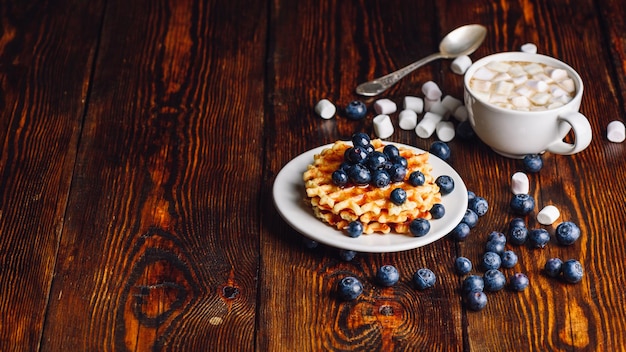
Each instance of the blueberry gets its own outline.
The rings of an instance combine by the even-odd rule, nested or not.
[[[354,300],[360,296],[363,291],[363,287],[361,283],[357,278],[350,276],[343,278],[340,282],[338,292],[339,290],[339,295],[342,299],[347,300]]]
[[[492,270],[495,269],[499,269],[501,265],[501,258],[499,254],[494,252],[487,252],[483,254],[482,263],[482,268],[486,271]]]
[[[310,249],[314,249],[318,247],[319,243],[316,241],[306,237],[304,237],[303,236],[302,241],[306,248]]]
[[[375,170],[372,175],[371,180],[371,181],[374,186],[378,188],[382,188],[386,187],[390,184],[391,180],[391,179],[387,171],[383,170]]]
[[[562,267],[563,263],[561,259],[557,258],[549,258],[544,266],[544,273],[550,277],[558,277],[562,271]]]
[[[464,257],[458,257],[455,259],[455,263],[454,265],[456,273],[460,275],[464,275],[469,273],[472,270],[473,266],[471,262],[468,258]]]
[[[424,174],[420,171],[413,171],[409,176],[409,180],[408,178],[409,183],[413,186],[420,186],[424,184],[425,182],[425,178]]]
[[[341,249],[339,252],[339,257],[344,261],[352,261],[356,255],[357,254],[356,251],[351,250]]]
[[[365,148],[364,147],[360,147],[354,146],[356,147],[349,147],[344,153],[344,159],[349,162],[353,164],[357,164],[362,163],[367,159],[368,154]]]
[[[543,248],[548,244],[550,240],[550,236],[547,230],[541,228],[539,229],[534,229],[529,232],[528,239],[531,245],[537,248]]]
[[[413,276],[413,283],[416,289],[423,290],[434,286],[436,282],[436,276],[430,269],[422,268],[417,270]]]
[[[468,224],[463,222],[460,222],[450,233],[450,235],[457,241],[463,241],[469,236],[470,232],[470,228]]]
[[[355,101],[352,101],[346,106],[345,111],[346,117],[352,120],[360,120],[364,118],[366,116],[367,110],[366,104],[362,102],[357,100],[353,100]]]
[[[462,285],[462,291],[467,294],[467,293],[474,292],[482,292],[484,289],[484,278],[478,275],[469,275],[463,280]]]
[[[493,252],[499,254],[500,254],[504,253],[505,249],[505,244],[499,241],[495,240],[490,240],[486,242],[485,249],[488,252]]]
[[[509,223],[509,228],[518,227],[526,227],[526,224],[524,219],[522,218],[513,218]]]
[[[445,209],[444,205],[440,203],[436,203],[431,207],[430,211],[429,211],[433,219],[438,219],[442,218],[445,214]]]
[[[506,284],[506,279],[503,273],[496,269],[492,269],[485,272],[483,276],[484,284],[484,290],[492,292],[498,291],[504,288]]]
[[[510,202],[510,206],[513,211],[514,212],[521,215],[526,215],[533,210],[535,206],[535,202],[533,197],[527,194],[517,194],[512,197]]]
[[[451,193],[454,189],[455,185],[454,186],[454,181],[450,176],[446,175],[441,175],[436,178],[435,183],[439,186],[441,194],[444,195]]]
[[[406,191],[404,189],[400,188],[396,188],[391,192],[390,197],[390,199],[393,203],[397,205],[401,205],[406,201],[407,197]]]
[[[487,213],[488,209],[488,203],[486,199],[482,197],[478,196],[475,196],[471,201],[467,201],[469,202],[469,208],[473,210],[479,217],[483,216]]]
[[[408,168],[408,163],[407,159],[401,156],[397,156],[395,157],[394,157],[390,160],[395,164],[399,164],[406,168],[407,166]]]
[[[332,173],[332,180],[334,184],[340,187],[344,186],[348,183],[349,179],[348,175],[345,170],[339,169]]]
[[[377,151],[374,151],[368,155],[366,160],[365,161],[366,164],[369,169],[373,171],[376,170],[385,168],[384,167],[384,166],[388,160],[387,156],[381,152]]]
[[[522,161],[524,169],[528,172],[533,173],[539,172],[543,166],[543,162],[541,156],[537,154],[531,154],[524,156],[524,157]]]
[[[508,235],[510,243],[514,244],[515,245],[520,245],[524,244],[527,240],[528,236],[528,231],[526,227],[520,226],[514,226],[508,230]]]
[[[485,308],[487,304],[487,297],[485,293],[481,291],[473,291],[475,292],[470,292],[466,297],[466,303],[469,309],[475,311],[479,311]]]
[[[384,286],[392,286],[396,284],[399,280],[399,272],[394,266],[390,265],[384,265],[379,268],[376,274],[376,279],[378,283]]]
[[[559,224],[556,229],[555,233],[555,237],[558,242],[563,245],[570,245],[577,241],[581,234],[580,228],[574,223],[569,221],[567,221]]]
[[[563,279],[567,282],[572,283],[576,283],[582,280],[584,274],[582,266],[580,262],[574,259],[570,259],[563,262],[562,266],[562,270]]]
[[[371,180],[371,173],[369,169],[363,165],[359,164],[355,164],[349,169],[348,175],[351,181],[357,185],[363,186],[369,184]]]
[[[469,207],[472,201],[476,198],[476,194],[473,192],[468,190],[467,192],[468,198],[468,207]]]
[[[506,250],[508,251],[504,251],[501,255],[501,266],[508,269],[513,268],[518,262],[518,257],[515,252],[514,252],[510,250]]]
[[[469,121],[462,121],[457,125],[456,130],[456,135],[458,135],[461,139],[465,140],[469,140],[473,138],[475,134],[473,130]]]
[[[503,245],[505,245],[507,240],[506,241],[506,236],[502,233],[497,231],[493,231],[488,235],[487,240],[487,241],[491,241],[495,242],[500,243]]]
[[[412,233],[414,237],[421,237],[425,235],[429,232],[430,228],[430,222],[427,220],[422,218],[418,218],[413,220],[412,220],[409,225],[410,232]]]
[[[467,224],[470,228],[474,228],[477,225],[478,221],[478,217],[476,213],[472,210],[467,208],[462,219],[462,222]]]
[[[509,280],[509,286],[512,290],[517,291],[521,291],[525,290],[528,286],[529,284],[529,280],[527,276],[523,273],[516,273],[510,277]]]
[[[366,153],[369,154],[375,151],[375,148],[370,144],[364,146],[361,148],[364,148]]]
[[[401,164],[397,163],[396,164],[392,164],[388,171],[390,175],[392,183],[393,182],[399,182],[403,181],[405,177],[407,172],[407,168]]]
[[[361,222],[357,220],[353,221],[352,221],[348,224],[347,231],[348,235],[351,237],[355,238],[360,236],[363,232],[363,226]]]
[[[432,143],[429,149],[429,152],[443,160],[448,160],[451,154],[449,146],[444,142],[440,141],[435,141],[437,142]]]
[[[370,145],[371,141],[370,137],[366,134],[362,132],[357,132],[352,135],[351,140],[354,146],[357,147],[362,147]]]
[[[383,152],[387,157],[390,160],[396,157],[400,156],[400,154],[399,150],[395,145],[389,144],[383,148]]]

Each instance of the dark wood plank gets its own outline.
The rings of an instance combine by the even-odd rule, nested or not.
[[[35,351],[40,345],[60,234],[63,230],[65,210],[85,106],[85,102],[96,48],[103,2],[52,1],[48,2],[18,1],[3,1],[0,5],[0,138],[1,144],[0,168],[0,351]]]
[[[254,345],[258,249],[258,203],[262,161],[263,95],[266,18],[264,5],[239,2],[191,1],[108,1],[91,94],[68,207],[67,224],[62,234],[46,329],[44,333],[44,350],[252,350]]]

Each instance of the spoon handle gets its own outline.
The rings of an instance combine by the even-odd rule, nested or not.
[[[396,83],[401,79],[418,68],[428,63],[444,56],[440,53],[435,53],[410,64],[396,71],[368,82],[363,83],[356,87],[356,93],[365,96],[375,96],[381,93]]]

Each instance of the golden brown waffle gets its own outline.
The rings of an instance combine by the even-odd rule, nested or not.
[[[371,185],[363,186],[350,185],[345,187],[336,186],[332,180],[332,174],[344,160],[344,153],[351,145],[342,141],[338,141],[315,156],[313,163],[309,165],[303,175],[308,199],[317,217],[340,230],[344,230],[351,221],[358,220],[363,224],[364,234],[393,232],[400,233],[409,233],[409,223],[414,219],[418,218],[431,219],[429,211],[433,205],[441,201],[441,195],[432,175],[432,167],[428,162],[429,153],[419,153],[411,149],[399,146],[400,155],[407,159],[408,163],[406,176],[403,182],[392,182],[388,187],[380,188]],[[390,199],[390,194],[392,190],[399,187],[406,191],[407,199],[402,205],[396,205]],[[412,172],[420,170],[425,176],[425,183],[420,186],[413,186],[407,182],[409,176]],[[379,138],[371,141],[372,146],[378,151],[382,151],[385,146]]]

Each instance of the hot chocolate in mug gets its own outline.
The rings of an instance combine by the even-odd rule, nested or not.
[[[578,73],[568,65],[554,58],[538,54],[519,52],[505,52],[487,56],[473,63],[466,72],[464,78],[464,94],[465,104],[468,110],[470,123],[477,136],[497,153],[512,158],[522,158],[528,154],[540,154],[546,152],[568,155],[580,152],[590,145],[592,134],[590,123],[579,111],[583,93],[583,83]],[[573,130],[574,139],[571,144],[563,140]],[[538,67],[543,68],[547,72],[538,72]],[[478,76],[486,81],[477,83]],[[507,76],[511,80],[503,83]],[[519,72],[520,68],[528,72]]]

